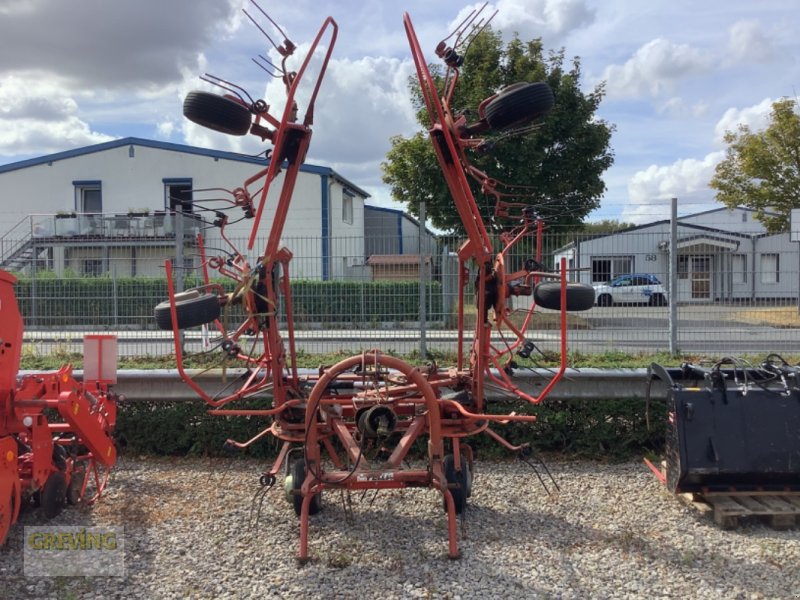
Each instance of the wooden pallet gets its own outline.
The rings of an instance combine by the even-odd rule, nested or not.
[[[755,517],[764,519],[769,526],[775,529],[789,529],[800,525],[800,492],[709,492],[701,494],[696,494],[696,499],[707,503],[713,513],[713,518],[716,524],[724,529],[732,529],[738,527],[740,518]]]

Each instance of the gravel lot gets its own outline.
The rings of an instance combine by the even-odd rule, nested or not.
[[[340,492],[326,493],[323,512],[311,519],[310,548],[314,560],[303,568],[296,564],[299,524],[277,485],[268,495],[257,526],[248,526],[251,501],[263,463],[224,460],[127,458],[120,462],[104,500],[92,509],[70,508],[50,523],[60,525],[122,525],[125,529],[126,578],[26,578],[22,576],[23,525],[42,524],[38,512],[25,513],[0,552],[0,597],[5,598],[385,598],[743,598],[800,598],[800,530],[775,531],[755,521],[733,531],[719,530],[708,516],[671,496],[639,461],[620,464],[555,461],[550,464],[562,491],[549,497],[526,465],[516,462],[478,462],[473,493],[460,536],[461,560],[448,560],[445,517],[440,496],[429,490],[400,490],[353,495],[352,511],[345,511]]]

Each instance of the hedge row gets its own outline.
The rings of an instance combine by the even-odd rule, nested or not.
[[[517,423],[493,428],[514,444],[529,443],[537,451],[558,452],[576,456],[601,457],[615,459],[660,452],[663,448],[666,426],[666,408],[664,402],[655,402],[651,407],[648,426],[644,403],[641,399],[611,400],[570,399],[543,403],[535,407],[493,406],[493,412],[515,410],[519,413],[538,414],[538,420],[534,425]],[[265,419],[252,417],[220,417],[209,415],[205,404],[199,400],[187,402],[137,402],[121,406],[118,418],[116,436],[122,451],[129,454],[222,456],[231,454],[223,447],[228,438],[244,441],[251,438],[269,424]],[[264,458],[272,458],[277,454],[278,441],[270,436],[243,451],[233,451],[234,455]],[[467,439],[479,456],[508,456],[507,452],[485,434]],[[424,455],[425,444],[416,444],[415,452]]]
[[[168,297],[166,282],[164,278],[88,278],[32,279],[20,278],[16,287],[17,298],[27,326],[91,326],[104,327],[127,326],[150,328],[155,326],[152,317],[154,306]],[[318,281],[298,280],[292,282],[293,304],[297,321],[327,324],[415,321],[419,319],[419,283],[412,281],[389,282],[377,281]],[[428,284],[426,309],[428,315],[439,315],[442,310],[441,284],[437,281]],[[233,289],[233,281],[227,280],[220,283],[229,291]],[[199,282],[187,279],[184,285],[186,289],[196,286]]]

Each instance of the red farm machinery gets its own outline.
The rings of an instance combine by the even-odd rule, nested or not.
[[[116,450],[112,436],[116,418],[116,396],[110,386],[116,382],[116,337],[103,335],[87,336],[85,340],[85,366],[82,380],[75,379],[71,365],[65,365],[55,372],[39,374],[19,374],[23,335],[23,323],[14,292],[15,276],[0,270],[0,430],[0,546],[4,542],[22,507],[29,504],[38,505],[46,518],[56,517],[65,504],[92,504],[102,495],[116,459]]]
[[[536,416],[512,412],[494,414],[487,403],[487,385],[529,404],[541,403],[566,370],[566,311],[590,309],[595,299],[591,286],[570,282],[564,261],[553,270],[541,266],[543,223],[521,189],[505,185],[473,166],[469,153],[489,150],[486,136],[530,133],[555,102],[548,84],[524,82],[503,89],[480,103],[474,123],[449,109],[465,50],[487,21],[477,9],[435,51],[446,67],[443,90],[436,87],[408,15],[404,24],[431,124],[429,135],[467,237],[458,250],[459,276],[457,358],[455,365],[418,367],[374,349],[350,357],[305,376],[297,366],[294,317],[290,282],[291,251],[280,243],[297,176],[311,141],[315,102],[335,44],[338,28],[332,17],[325,20],[296,72],[288,66],[296,47],[258,6],[254,5],[285,40],[278,45],[260,28],[281,58],[280,65],[259,64],[283,80],[287,96],[283,108],[274,114],[265,100],[254,100],[243,88],[208,74],[203,79],[224,89],[224,94],[194,91],[185,98],[184,115],[193,122],[230,135],[252,134],[271,145],[266,166],[208,208],[198,196],[196,212],[211,211],[228,247],[224,253],[212,256],[199,238],[204,285],[176,294],[171,263],[166,264],[169,298],[154,309],[159,327],[173,330],[177,367],[182,377],[209,406],[212,414],[266,419],[264,430],[249,441],[229,443],[242,448],[270,435],[283,441],[276,460],[259,478],[265,493],[281,476],[289,500],[300,520],[300,561],[308,559],[309,517],[320,511],[324,491],[424,487],[441,492],[448,525],[448,556],[458,558],[457,515],[463,514],[473,486],[474,454],[466,438],[484,433],[513,452],[528,452],[527,446],[515,446],[498,434],[495,427],[512,422],[532,423]],[[526,335],[536,306],[560,312],[560,364],[535,396],[520,389],[513,380],[514,357],[531,353],[533,344]],[[180,330],[213,323],[216,332],[212,342],[227,366],[243,368],[235,388],[209,396],[185,367]],[[230,209],[254,219],[247,249],[237,249],[225,233]],[[509,224],[499,236],[489,235],[472,190],[479,189],[495,207],[495,218]],[[269,197],[275,204],[266,247],[250,256]],[[509,269],[508,253],[524,239],[536,250],[520,269]],[[516,294],[533,297],[521,320],[510,320],[510,298]],[[469,286],[474,286],[478,316],[473,330],[465,326]],[[421,466],[408,466],[407,457],[418,440],[426,444],[426,459]],[[233,292],[218,283],[219,276],[233,280]],[[305,84],[303,107],[297,90]],[[282,332],[278,307],[286,314]]]

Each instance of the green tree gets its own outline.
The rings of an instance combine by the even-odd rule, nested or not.
[[[612,233],[627,230],[636,226],[632,223],[628,223],[614,219],[604,219],[600,221],[585,223],[580,230],[582,233],[593,234]]]
[[[504,46],[500,34],[488,28],[476,38],[467,52],[451,107],[455,113],[466,114],[469,121],[475,121],[479,103],[506,85],[524,81],[549,83],[555,97],[555,105],[533,134],[518,136],[495,137],[488,153],[471,152],[470,159],[475,166],[500,182],[529,187],[529,196],[515,200],[533,205],[550,225],[574,226],[580,224],[585,216],[599,205],[599,200],[606,188],[601,175],[613,162],[613,154],[609,147],[613,127],[595,115],[604,94],[603,84],[584,94],[580,88],[580,62],[577,56],[567,68],[564,64],[564,52],[551,52],[545,58],[540,38],[525,43],[516,37]],[[462,226],[437,161],[427,132],[420,132],[408,138],[396,136],[382,166],[384,182],[388,184],[395,199],[406,204],[411,213],[418,216],[420,202],[425,201],[427,214],[434,226],[445,231],[462,232]],[[419,123],[426,128],[431,125],[416,78],[411,78],[410,85]],[[478,186],[473,183],[473,190],[484,218],[489,224],[494,207],[479,194]],[[432,64],[432,74],[441,83],[443,70]]]
[[[800,208],[800,118],[795,100],[783,99],[773,103],[768,126],[762,131],[753,132],[747,125],[740,125],[735,132],[726,132],[724,140],[728,146],[725,158],[717,166],[709,186],[717,190],[716,198],[730,208],[742,206],[754,209],[757,217],[771,234],[788,230],[791,208]]]

